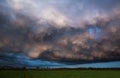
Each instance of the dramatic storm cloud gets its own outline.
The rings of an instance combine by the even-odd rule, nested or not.
[[[36,60],[57,61],[57,62],[66,63],[81,63],[109,61],[120,60],[120,5],[120,0],[106,0],[102,1],[98,0],[1,0],[0,3],[0,57],[0,63],[13,65],[15,64],[24,65],[25,61],[31,62],[36,62]]]

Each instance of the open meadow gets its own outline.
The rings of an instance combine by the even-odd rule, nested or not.
[[[69,70],[66,69],[62,70],[0,70],[0,78],[120,78],[120,70]]]

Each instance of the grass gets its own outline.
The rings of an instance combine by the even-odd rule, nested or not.
[[[120,71],[118,70],[40,70],[42,71],[38,70],[0,70],[0,78],[120,78]]]

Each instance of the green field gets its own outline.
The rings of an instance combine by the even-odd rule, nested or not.
[[[0,70],[0,78],[120,78],[120,70]]]

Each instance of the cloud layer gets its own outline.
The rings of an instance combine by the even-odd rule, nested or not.
[[[1,54],[8,53],[6,54],[13,53],[20,55],[19,54],[19,53],[31,59],[40,59],[50,61],[66,62],[73,63],[84,63],[102,61],[107,61],[120,60],[120,27],[120,10],[119,6],[120,2],[119,0],[103,0],[105,1],[94,0],[90,1],[90,0],[57,0],[49,0],[51,1],[45,0],[4,0],[0,1],[0,55],[2,56],[1,60],[7,59],[6,55],[5,57]]]

